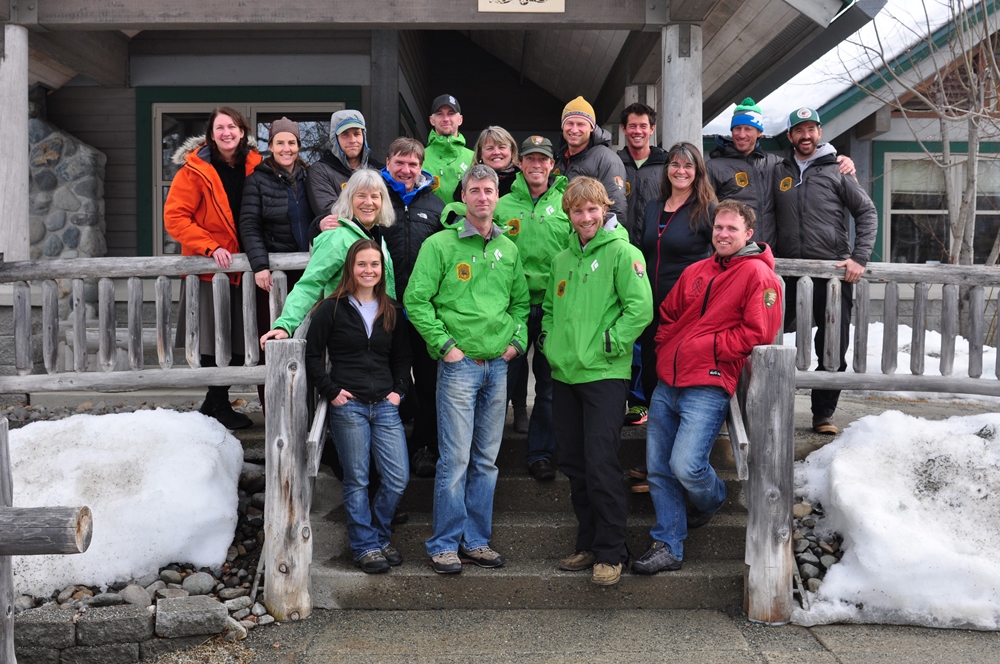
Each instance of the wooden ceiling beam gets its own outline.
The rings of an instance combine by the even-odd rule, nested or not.
[[[128,77],[128,40],[118,32],[108,31],[72,31],[55,33],[43,32],[29,32],[29,48],[107,87],[121,87],[127,85]]]

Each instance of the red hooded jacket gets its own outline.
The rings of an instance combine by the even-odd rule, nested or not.
[[[744,363],[754,346],[772,343],[781,325],[781,284],[774,272],[774,259],[769,247],[761,243],[751,243],[735,255],[723,259],[716,254],[687,267],[660,307],[660,323],[655,337],[657,378],[674,387],[718,386],[733,394]]]

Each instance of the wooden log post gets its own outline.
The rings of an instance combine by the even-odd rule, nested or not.
[[[243,272],[241,292],[242,292],[243,326],[245,361],[245,366],[256,366],[259,362],[259,337],[263,332],[258,332],[256,314],[256,286],[253,272]]]
[[[265,400],[268,416],[265,420],[266,449],[265,458],[267,493],[265,502],[263,559],[265,572],[264,604],[278,621],[308,618],[312,609],[309,569],[312,558],[312,536],[309,515],[311,483],[308,477],[308,457],[306,446],[308,419],[305,359],[305,342],[302,338],[268,342],[265,351],[267,359],[267,378],[265,382]]]
[[[161,275],[156,278],[155,287],[156,311],[156,337],[158,361],[161,369],[171,369],[173,362],[173,351],[174,341],[171,328],[171,307],[172,299],[170,278]]]
[[[143,302],[143,284],[141,279],[137,277],[130,277],[128,281],[128,306],[127,310],[128,322],[128,350],[129,366],[131,370],[141,370],[144,365],[143,322],[142,306]]]
[[[842,285],[840,279],[831,279],[827,281],[826,290],[827,296],[824,322],[825,328],[825,342],[821,358],[817,358],[819,365],[829,371],[838,371],[840,367],[840,330],[842,311]]]
[[[104,371],[112,371],[115,367],[117,352],[115,332],[117,326],[115,312],[115,284],[110,278],[103,278],[98,281],[99,311],[99,368]]]
[[[855,285],[854,296],[854,309],[856,313],[855,323],[853,369],[855,373],[866,373],[867,369],[868,335],[868,329],[870,318],[870,285],[868,279],[862,279]]]
[[[192,369],[201,367],[200,337],[199,298],[201,285],[198,275],[186,275],[185,280],[185,354],[188,365]]]
[[[72,280],[72,314],[74,349],[74,371],[82,373],[86,371],[87,365],[86,322],[86,307],[84,299],[84,280],[77,278]]]
[[[803,371],[808,370],[811,363],[812,343],[812,320],[813,280],[808,277],[803,277],[798,280],[796,291],[797,296],[796,309],[796,346],[797,350],[796,367]],[[816,322],[821,325],[821,320]]]
[[[47,373],[52,374],[58,370],[58,340],[59,332],[58,285],[54,280],[48,279],[42,282],[42,340],[44,365]]]
[[[0,417],[0,663],[15,662],[13,631],[13,613],[14,585],[10,555],[72,554],[86,551],[92,539],[92,516],[89,507],[55,507],[13,508],[12,472],[8,447],[8,420]]]
[[[910,368],[912,375],[923,375],[924,371],[929,285],[923,282],[918,282],[914,286],[913,319],[910,349],[911,358]]]
[[[968,307],[969,315],[969,369],[968,374],[970,378],[980,378],[982,374],[983,362],[983,346],[985,333],[984,318],[985,297],[983,286],[975,286],[969,289]]]
[[[899,296],[898,283],[893,281],[885,284],[884,290],[883,313],[883,343],[881,361],[881,369],[884,374],[894,374],[897,366],[898,342],[898,310]]]
[[[31,298],[30,287],[28,283],[23,281],[19,281],[14,284],[13,295],[15,360],[16,371],[20,375],[26,375],[31,373],[33,368],[32,355],[32,341]]]
[[[230,297],[231,293],[229,277],[224,273],[217,273],[213,276],[212,285],[213,297],[215,338],[214,342],[216,367],[228,367],[231,362],[232,350]]]
[[[941,337],[940,375],[949,377],[953,372],[956,341],[956,336],[958,331],[959,313],[959,287],[954,284],[945,284],[942,290]]]
[[[748,512],[746,551],[745,609],[751,621],[774,625],[790,622],[793,605],[792,588],[795,563],[792,550],[792,520],[794,444],[793,437],[796,352],[794,348],[773,345],[754,347],[749,364],[750,378],[746,396],[745,413],[749,443],[749,474],[746,493]]]
[[[0,251],[5,261],[22,261],[29,259],[29,181],[28,100],[29,78],[28,72],[29,56],[28,31],[25,26],[5,23],[0,23],[0,88],[0,142],[4,155],[0,162]]]

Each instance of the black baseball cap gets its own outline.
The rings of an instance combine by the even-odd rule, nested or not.
[[[457,113],[461,114],[461,108],[459,103],[455,97],[449,94],[443,94],[436,97],[432,103],[432,105],[430,113],[432,114],[438,111],[442,106],[448,106]]]

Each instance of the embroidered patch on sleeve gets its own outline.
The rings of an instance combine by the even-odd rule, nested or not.
[[[635,261],[632,265],[633,269],[638,277],[642,278],[645,274],[645,267],[641,261]]]
[[[561,280],[557,285],[556,293],[557,297],[563,297],[565,293],[566,287],[566,280]]]
[[[624,188],[624,182],[622,177],[620,176],[614,176],[613,181],[616,187],[620,189]]]
[[[625,186],[626,196],[630,196],[631,192],[631,182],[626,182]]]
[[[457,278],[461,281],[465,282],[471,280],[471,265],[463,262],[457,265],[456,269],[457,273]]]
[[[430,188],[435,191],[440,187],[440,177],[434,174],[433,179]]]
[[[561,175],[561,171],[559,168],[555,168],[552,173],[554,174],[552,175]]]
[[[507,225],[509,230],[507,231],[509,236],[516,236],[520,231],[520,219],[516,218],[511,218],[513,219],[508,220]]]
[[[789,190],[792,186],[793,182],[791,177],[785,177],[780,181],[779,187],[780,191],[784,192]]]
[[[763,291],[763,300],[765,307],[770,308],[776,303],[777,299],[777,293],[775,289],[769,288]]]
[[[345,181],[341,186],[342,192],[346,187],[347,182]]]
[[[746,172],[741,171],[736,173],[734,177],[737,185],[742,188],[748,186],[749,182],[749,178]]]

